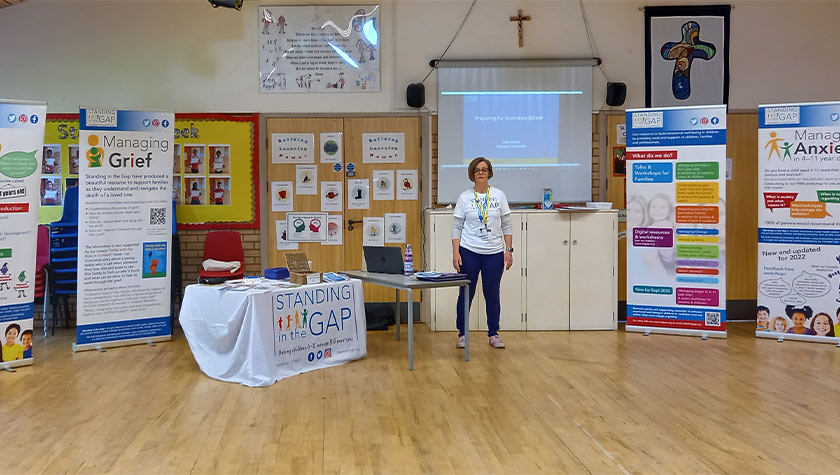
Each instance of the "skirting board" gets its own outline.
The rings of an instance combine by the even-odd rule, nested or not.
[[[703,337],[704,335],[711,338],[727,338],[727,333],[724,331],[718,331],[698,330],[688,329],[666,328],[657,327],[637,326],[626,325],[626,331],[643,333],[650,332],[650,333],[665,334],[688,336]]]
[[[126,346],[145,344],[169,341],[173,338],[170,334],[165,336],[161,336],[149,338],[143,338],[105,342],[78,345],[74,342],[72,346],[72,351],[75,352],[93,350],[97,350],[107,348]]]

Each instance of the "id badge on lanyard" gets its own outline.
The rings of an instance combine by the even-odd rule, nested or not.
[[[474,191],[478,216],[479,224],[477,232],[478,237],[485,240],[489,240],[491,237],[491,230],[488,223],[489,211],[489,186],[484,197],[483,207],[481,201],[478,196]]]

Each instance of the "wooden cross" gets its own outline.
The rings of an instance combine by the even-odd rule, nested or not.
[[[523,47],[524,43],[523,40],[523,36],[522,21],[530,21],[531,19],[530,15],[524,16],[522,15],[522,11],[520,8],[516,17],[511,16],[510,19],[511,22],[516,21],[518,24],[518,28],[519,48]]]

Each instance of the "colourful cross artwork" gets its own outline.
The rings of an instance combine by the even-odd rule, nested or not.
[[[717,50],[714,44],[706,42],[700,40],[700,25],[694,21],[688,21],[681,26],[682,39],[678,42],[666,42],[661,48],[661,54],[664,59],[675,61],[672,79],[672,91],[675,98],[681,100],[687,100],[691,94],[690,74],[692,65],[694,59],[711,60],[715,55]]]

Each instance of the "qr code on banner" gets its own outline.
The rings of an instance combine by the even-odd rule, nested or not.
[[[158,225],[166,225],[166,208],[150,208],[150,217],[149,222],[151,226]]]
[[[721,326],[721,316],[720,312],[705,312],[705,326]]]

